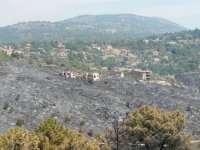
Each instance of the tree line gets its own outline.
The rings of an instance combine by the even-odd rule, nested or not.
[[[181,111],[177,110],[172,112],[164,112],[157,108],[149,106],[144,106],[131,112],[121,121],[116,118],[113,119],[113,127],[105,130],[104,132],[95,134],[93,137],[92,134],[87,134],[80,130],[77,130],[66,127],[52,118],[45,121],[41,123],[32,131],[26,129],[23,125],[18,123],[19,128],[12,128],[7,131],[7,133],[0,135],[0,149],[3,150],[180,150],[194,150],[199,148],[195,147],[191,144],[192,136],[185,132],[185,119],[184,115]]]

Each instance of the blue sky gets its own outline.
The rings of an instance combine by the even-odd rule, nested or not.
[[[165,18],[180,24],[188,28],[194,29],[195,28],[200,28],[200,0],[0,0],[0,26],[4,26],[24,21],[58,21],[80,15],[91,14],[120,14],[124,13],[135,14],[145,16],[152,16]]]

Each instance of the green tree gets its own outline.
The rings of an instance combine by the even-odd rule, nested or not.
[[[101,147],[97,140],[93,139],[89,139],[86,135],[75,130],[66,128],[62,125],[57,123],[55,120],[51,119],[47,120],[42,123],[37,127],[36,126],[35,132],[31,132],[28,130],[24,128],[13,128],[9,129],[7,133],[3,135],[0,135],[0,150],[100,150]],[[108,149],[104,149],[102,150],[106,150]]]
[[[3,135],[0,136],[0,149],[3,150],[39,150],[48,149],[48,145],[45,145],[45,143],[48,143],[48,139],[42,136],[39,136],[32,133],[26,129],[24,128],[10,128],[7,133]]]
[[[122,124],[119,132],[121,141],[121,148],[127,147],[125,149],[131,149],[158,150],[178,150],[176,149],[189,150],[190,148],[190,138],[191,138],[188,134],[183,131],[185,126],[185,123],[184,114],[178,110],[173,112],[163,112],[156,108],[154,108],[149,106],[145,106],[129,114]]]
[[[49,149],[52,150],[100,150],[99,143],[98,145],[97,141],[87,139],[83,133],[80,133],[74,130],[66,128],[62,125],[56,122],[56,120],[52,119],[50,119],[42,123],[37,127],[36,126],[35,133],[38,135],[47,137],[49,141]]]

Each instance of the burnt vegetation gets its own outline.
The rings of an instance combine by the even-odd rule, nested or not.
[[[39,130],[39,135],[31,132],[39,123],[49,118],[55,119],[68,128],[74,128],[77,130],[75,134],[83,134],[82,137],[87,141],[89,136],[96,139],[91,143],[96,149],[142,149],[146,150],[162,148],[163,149],[189,149],[191,140],[196,140],[189,136],[188,133],[195,138],[198,138],[200,134],[199,109],[200,104],[198,91],[185,86],[163,86],[153,83],[130,80],[122,79],[108,79],[105,81],[103,79],[92,84],[78,79],[67,79],[55,73],[60,67],[43,67],[24,63],[17,61],[6,61],[1,69],[6,75],[2,74],[0,77],[1,107],[1,119],[0,129],[2,133],[6,132],[10,127],[21,127],[18,129],[9,130],[7,134],[3,134],[3,139],[8,136],[13,136],[19,139],[18,134],[27,134],[30,138],[39,139],[35,143],[41,142],[48,145],[52,145],[53,149],[62,145],[62,138],[67,141],[69,138],[58,134],[57,137],[61,141],[49,141],[53,135],[45,135],[50,132],[43,131],[44,126]],[[16,143],[10,144],[21,147],[24,144]],[[141,107],[145,105],[149,105],[154,107]],[[2,140],[3,144],[10,142]],[[34,145],[33,142],[26,146]],[[159,108],[163,111],[153,108],[155,107]],[[27,149],[23,147],[20,149]]]

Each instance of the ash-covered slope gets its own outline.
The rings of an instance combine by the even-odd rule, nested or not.
[[[15,126],[16,120],[19,118],[23,118],[27,127],[31,128],[40,122],[50,117],[54,117],[67,125],[79,128],[85,121],[83,128],[86,132],[91,129],[95,131],[102,131],[107,127],[111,127],[113,118],[115,116],[122,118],[129,112],[143,105],[150,105],[161,108],[163,110],[170,110],[180,109],[186,113],[187,125],[187,129],[194,134],[200,135],[200,102],[199,98],[200,94],[185,88],[180,88],[164,87],[144,82],[139,82],[124,80],[104,80],[91,85],[86,81],[73,79],[66,79],[55,74],[58,68],[39,67],[37,66],[24,64],[17,62],[7,62],[0,70],[0,115],[0,131],[4,132],[7,128]],[[69,123],[65,123],[66,119]]]
[[[200,72],[198,71],[196,72],[192,72],[186,73],[176,76],[176,79],[181,82],[186,86],[190,86],[188,87],[193,88],[199,89],[200,87]]]

